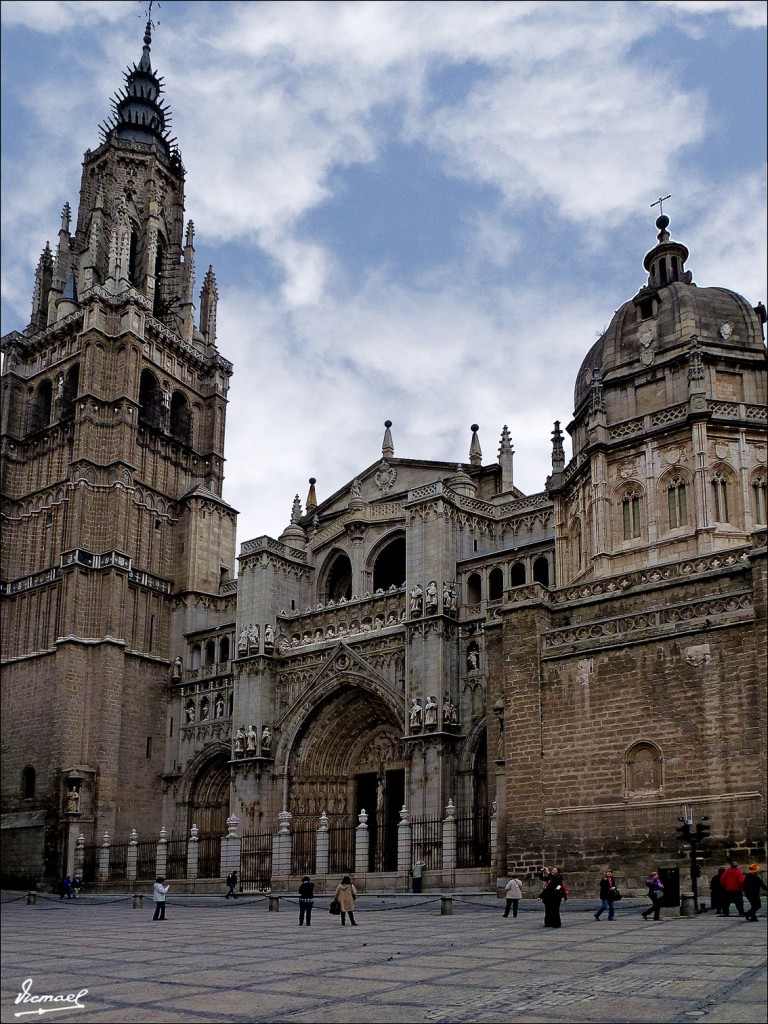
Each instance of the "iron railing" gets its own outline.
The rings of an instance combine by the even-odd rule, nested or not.
[[[422,860],[426,866],[426,870],[442,870],[442,837],[443,821],[439,818],[425,818],[421,819],[411,819],[412,833],[412,846],[413,860]]]
[[[202,879],[220,878],[221,846],[221,836],[199,837],[198,844],[198,877]]]
[[[273,833],[269,831],[243,834],[241,842],[241,854],[239,878],[241,887],[261,891],[269,891],[271,887],[272,861],[272,849]]]
[[[166,864],[166,878],[177,880],[185,879],[187,871],[188,845],[188,840],[185,838],[172,839],[167,841]]]

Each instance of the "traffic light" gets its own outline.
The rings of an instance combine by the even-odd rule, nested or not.
[[[689,822],[682,818],[678,818],[678,820],[684,823],[675,829],[682,842],[691,842],[691,827]]]
[[[698,822],[696,826],[696,837],[697,841],[701,841],[709,837],[712,828],[707,824],[703,824],[709,819],[705,817]]]

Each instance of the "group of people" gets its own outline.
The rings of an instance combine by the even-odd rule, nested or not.
[[[82,886],[82,880],[79,875],[71,876],[68,873],[59,884],[59,890],[60,898],[77,899],[79,897]]]
[[[349,875],[345,875],[336,887],[330,911],[340,916],[341,924],[345,926],[347,914],[352,926],[357,926],[354,915],[355,901],[357,897],[357,891]],[[304,876],[298,890],[299,902],[299,925],[311,925],[312,910],[314,903],[314,885],[309,876]]]
[[[757,911],[762,907],[760,892],[768,892],[768,889],[760,873],[760,867],[757,863],[750,864],[746,876],[735,862],[731,861],[727,867],[721,867],[711,879],[709,884],[712,908],[718,916],[729,916],[731,903],[735,906],[739,916],[744,916],[747,921],[757,922]],[[747,911],[744,910],[744,895],[749,903]]]

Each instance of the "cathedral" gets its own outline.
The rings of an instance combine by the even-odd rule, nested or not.
[[[698,287],[664,214],[643,262],[648,282],[622,305],[585,357],[575,381],[572,421],[553,425],[551,466],[542,467],[542,491],[526,496],[514,484],[512,442],[505,426],[495,459],[485,460],[473,425],[464,464],[417,460],[398,452],[392,422],[383,423],[381,456],[328,498],[297,497],[283,533],[236,542],[237,515],[224,493],[225,426],[231,365],[217,336],[217,281],[210,267],[196,296],[194,225],[184,217],[185,172],[151,55],[149,24],[140,61],[128,70],[100,145],[85,153],[77,214],[64,206],[55,252],[46,245],[35,274],[30,323],[2,338],[2,498],[3,876],[10,883],[54,879],[110,845],[163,838],[170,862],[192,837],[201,857],[179,877],[216,880],[225,874],[221,842],[236,835],[244,880],[249,856],[263,888],[321,866],[312,859],[318,828],[329,836],[324,874],[356,873],[370,887],[407,885],[401,853],[404,822],[432,883],[486,886],[555,862],[589,893],[605,864],[637,885],[657,863],[683,870],[689,852],[674,829],[679,817],[710,822],[710,858],[766,859],[766,309],[723,287]],[[271,862],[273,835],[293,839],[291,862]],[[367,836],[364,861],[352,849],[362,826]],[[455,847],[446,868],[446,820]]]

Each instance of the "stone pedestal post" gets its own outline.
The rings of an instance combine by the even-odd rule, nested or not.
[[[356,829],[355,842],[355,873],[359,876],[366,874],[368,872],[369,860],[369,846],[368,815],[363,808],[359,814],[359,823]]]
[[[285,810],[279,814],[280,829],[273,839],[273,854],[272,863],[273,885],[277,879],[287,880],[291,872],[292,848],[292,836],[290,832],[290,824],[293,816],[289,811]]]
[[[220,875],[225,878],[233,871],[240,872],[241,858],[241,839],[238,834],[238,828],[240,820],[235,814],[228,818],[226,823],[228,832],[221,845]]]
[[[398,885],[408,891],[412,860],[412,828],[407,807],[404,805],[399,813],[401,819],[398,826]]]
[[[329,861],[329,836],[328,819],[324,809],[320,817],[320,823],[317,831],[316,842],[316,875],[325,875],[328,873]]]
[[[165,877],[167,865],[167,829],[162,825],[157,843],[156,862],[156,877]]]
[[[130,834],[129,846],[127,854],[127,879],[129,883],[135,883],[137,876],[137,856],[138,836],[137,832],[134,828]]]
[[[457,824],[455,818],[455,807],[450,797],[445,810],[445,817],[443,823],[442,850],[442,887],[453,887],[455,883],[455,874],[457,859]]]
[[[199,830],[195,823],[190,828],[190,836],[187,847],[187,859],[186,876],[187,880],[196,880],[198,876],[199,835]]]
[[[99,884],[104,884],[108,881],[109,873],[110,850],[111,842],[109,832],[105,831],[102,839],[102,843],[99,852],[98,879]]]
[[[84,868],[85,850],[85,836],[81,833],[78,837],[76,842],[74,862],[74,874],[79,877],[82,878]]]

